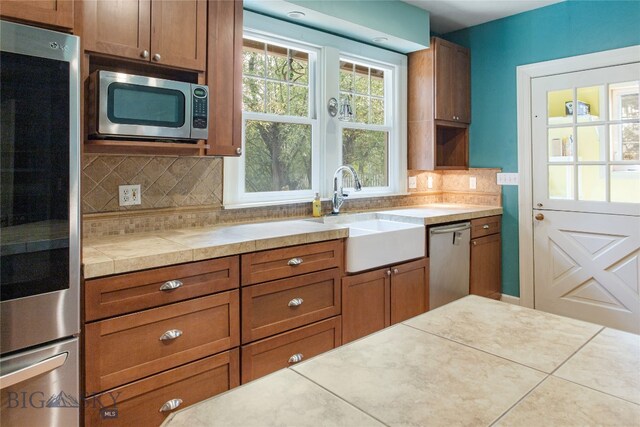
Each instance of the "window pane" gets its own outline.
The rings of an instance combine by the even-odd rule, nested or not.
[[[602,120],[601,113],[603,110],[604,86],[595,86],[591,87],[578,88],[577,93],[578,107],[576,112],[577,114],[577,122],[584,122]]]
[[[285,83],[277,83],[267,81],[267,113],[282,115],[287,114],[288,89],[288,85]]]
[[[552,128],[548,129],[548,136],[549,162],[557,162],[559,161],[564,162],[573,160],[573,128],[569,127],[567,128]]]
[[[379,124],[383,125],[385,121],[384,114],[384,99],[371,98],[371,124]]]
[[[355,92],[361,94],[369,94],[369,68],[358,65],[355,65]]]
[[[245,192],[283,191],[306,190],[311,189],[311,151],[312,129],[311,125],[248,120],[245,129]]]
[[[640,160],[640,123],[628,123],[624,124],[610,125],[610,138],[611,160],[616,161],[636,161]]]
[[[308,89],[306,86],[290,85],[289,93],[290,99],[290,110],[289,114],[293,116],[299,116],[306,117],[309,115],[308,94]]]
[[[384,71],[371,68],[370,73],[371,71],[371,79],[370,83],[371,87],[371,94],[375,96],[380,96],[380,97],[384,96]]]
[[[287,75],[289,70],[287,58],[287,49],[277,46],[267,45],[267,78],[283,81],[287,81]]]
[[[580,165],[578,168],[578,199],[585,201],[606,201],[606,166],[594,165]]]
[[[361,123],[369,123],[369,97],[356,95],[355,98],[355,121]]]
[[[640,203],[640,165],[617,165],[611,166],[611,170],[610,183],[611,181],[610,198],[611,202],[636,203]]]
[[[639,98],[639,91],[640,82],[636,81],[630,81],[632,82],[627,82],[612,84],[609,86],[610,98],[610,114],[611,120],[640,119]]]
[[[295,83],[301,83],[307,84],[309,80],[309,72],[308,65],[309,67],[308,54],[305,52],[301,52],[293,50],[289,51],[291,57],[290,62],[290,70],[289,81]]]
[[[343,91],[349,92],[353,91],[353,64],[341,60],[340,65],[340,90]]]
[[[573,113],[572,108],[566,108],[572,105],[573,101],[573,89],[565,89],[567,90],[553,91],[548,92],[547,108],[548,112],[548,120],[549,124],[557,124],[572,123],[573,119]]]
[[[264,77],[265,69],[265,43],[244,39],[243,60],[243,74]]]
[[[388,132],[354,129],[344,129],[342,137],[343,151],[343,163],[351,165],[355,168],[364,187],[371,187],[388,186]],[[345,187],[348,183],[345,179]]]
[[[548,176],[549,194],[549,199],[567,199],[571,200],[574,199],[573,191],[574,185],[573,183],[574,179],[574,173],[573,166],[569,165],[550,165],[548,170],[549,170]]]
[[[605,161],[604,134],[604,126],[582,126],[577,128],[577,141],[578,161]]]
[[[243,77],[243,111],[260,112],[264,112],[265,106],[264,80],[250,77]]]

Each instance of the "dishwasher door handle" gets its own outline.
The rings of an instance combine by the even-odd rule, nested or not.
[[[456,227],[448,228],[438,228],[432,229],[430,230],[430,234],[444,234],[453,232],[457,232],[466,230],[471,228],[470,222]]]

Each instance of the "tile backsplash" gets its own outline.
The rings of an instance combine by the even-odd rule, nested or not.
[[[83,234],[84,238],[210,225],[306,217],[311,216],[311,202],[283,205],[233,209],[224,209],[222,205],[223,164],[222,158],[204,157],[150,156],[125,156],[84,154],[82,166],[82,194]],[[409,189],[409,194],[403,195],[347,200],[341,212],[381,209],[435,203],[460,203],[497,206],[501,206],[501,187],[496,184],[496,175],[500,169],[470,169],[466,171],[409,171],[409,176],[417,177],[417,189]],[[141,184],[141,205],[120,207],[118,203],[118,185]],[[331,207],[329,201],[322,201],[323,214],[329,214]],[[476,189],[469,189],[469,179],[476,176]],[[428,188],[429,176],[432,180],[432,188]]]

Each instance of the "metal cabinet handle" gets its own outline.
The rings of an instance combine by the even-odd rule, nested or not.
[[[176,289],[182,286],[183,284],[184,283],[179,280],[170,280],[161,285],[159,289],[161,291],[167,291]]]
[[[400,271],[396,268],[394,268],[393,272],[394,274],[398,274],[399,272]]]
[[[544,215],[541,213],[539,213],[535,215],[535,219],[539,221],[542,221],[544,219]]]
[[[242,149],[241,147],[237,147],[236,150],[236,154],[241,155],[242,153]]]
[[[303,354],[299,353],[293,355],[289,358],[288,363],[293,364],[293,363],[297,363],[303,360]]]
[[[161,59],[161,55],[157,53],[155,54],[154,54],[152,59],[157,62],[159,62]]]
[[[147,50],[143,50],[140,54],[141,58],[146,59],[150,58],[149,57],[149,51]]]
[[[169,330],[162,334],[159,339],[160,341],[164,341],[173,340],[181,336],[183,333],[182,331],[177,329],[172,329],[174,330]]]
[[[4,374],[5,375],[0,376],[0,390],[25,381],[35,377],[54,370],[64,365],[68,356],[68,352],[59,354],[18,370]]]
[[[302,298],[295,298],[290,301],[289,300],[288,306],[291,307],[301,306],[304,301]]]
[[[484,226],[483,224],[483,229],[488,229],[491,227],[487,224],[485,224]]]
[[[475,246],[477,245],[477,241],[475,239],[473,242],[472,240],[472,245]]]
[[[183,399],[171,399],[163,404],[159,411],[160,412],[166,412],[171,411],[177,408],[183,403]]]
[[[295,266],[299,265],[303,263],[303,259],[299,258],[293,258],[289,260],[288,263],[289,266]]]
[[[391,270],[390,269],[388,270],[387,271],[386,273],[388,277],[389,276],[391,275]]]

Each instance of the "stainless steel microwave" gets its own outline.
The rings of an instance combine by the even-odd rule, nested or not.
[[[207,86],[163,79],[99,70],[91,74],[89,81],[89,133],[92,137],[107,138],[138,138],[160,140],[199,140],[208,138],[209,92]]]

